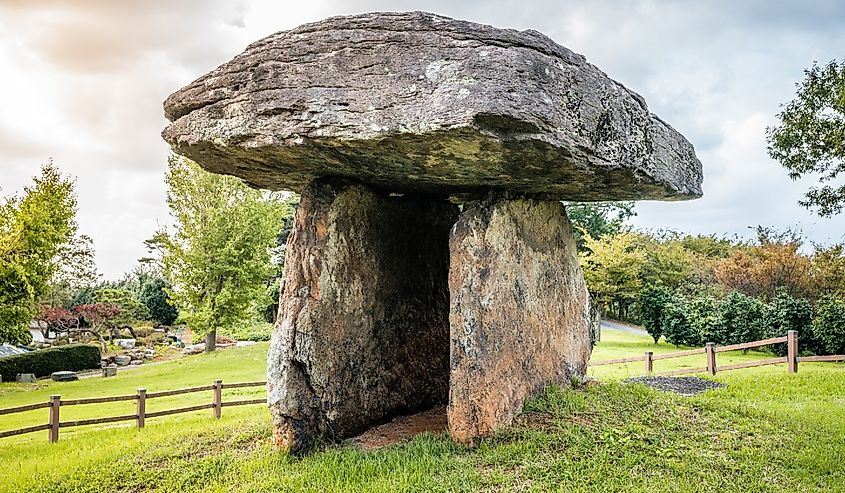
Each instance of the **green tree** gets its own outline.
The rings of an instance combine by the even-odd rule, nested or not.
[[[720,304],[719,312],[722,336],[718,342],[725,344],[732,344],[755,341],[763,338],[763,321],[765,305],[759,299],[748,296],[738,291],[731,291]]]
[[[797,330],[801,349],[808,349],[812,351],[816,350],[816,344],[812,329],[812,306],[806,300],[794,298],[786,290],[781,288],[776,293],[771,302],[767,305],[764,315],[764,325],[768,337],[780,337],[786,335],[789,330]],[[786,344],[778,344],[772,347],[777,354],[786,355]]]
[[[823,186],[810,188],[800,204],[809,209],[815,209],[819,215],[828,217],[840,213],[845,205],[845,185],[836,182],[839,175],[845,171],[845,64],[833,60],[824,67],[814,63],[810,69],[805,70],[805,79],[796,85],[798,89],[796,98],[785,106],[778,116],[780,124],[767,130],[768,149],[770,156],[787,169],[790,177],[795,180],[808,175],[814,176],[819,175]]]
[[[586,247],[585,236],[596,238],[618,234],[622,230],[625,220],[636,215],[633,202],[596,202],[594,203],[571,203],[566,205],[566,212],[572,224],[578,252],[583,252]]]
[[[178,317],[178,311],[170,302],[167,293],[172,287],[161,277],[156,277],[151,279],[142,286],[139,296],[139,300],[146,306],[152,319],[163,325],[172,325]]]
[[[640,295],[638,304],[640,312],[640,319],[641,323],[652,338],[656,345],[663,333],[663,321],[665,308],[672,300],[672,295],[666,288],[659,286],[649,285],[642,290]]]
[[[0,342],[27,343],[31,338],[27,326],[38,311],[41,304],[50,291],[50,283],[59,268],[59,254],[63,246],[69,242],[76,232],[77,226],[74,220],[76,213],[76,200],[73,181],[62,176],[57,168],[51,162],[41,168],[41,175],[33,179],[33,185],[25,188],[22,197],[13,196],[0,200]]]
[[[825,296],[817,303],[815,316],[813,320],[813,330],[817,343],[817,349],[824,354],[845,354],[845,301],[829,296]]]
[[[662,331],[667,342],[676,346],[696,346],[700,345],[700,336],[693,328],[688,317],[688,304],[686,298],[682,296],[675,296],[670,303],[665,306],[662,321]]]
[[[169,168],[165,180],[168,187],[167,201],[176,226],[170,231],[160,231],[147,244],[160,252],[164,275],[175,287],[168,293],[182,313],[182,317],[197,333],[206,334],[206,351],[213,350],[218,328],[231,326],[247,316],[255,301],[266,294],[265,288],[273,273],[271,254],[283,225],[286,209],[279,194],[269,193],[252,189],[236,178],[207,172],[191,161],[174,156],[169,159]]]
[[[586,282],[592,296],[612,315],[623,319],[627,318],[629,307],[638,299],[642,284],[641,275],[646,259],[640,248],[639,234],[631,232],[623,232],[616,235],[596,239],[589,235],[584,235],[585,249],[580,256],[580,261]]]
[[[137,322],[149,320],[150,313],[147,307],[137,299],[128,291],[124,289],[118,289],[107,288],[98,290],[94,294],[94,299],[95,303],[110,305],[115,306],[119,308],[119,314],[111,319],[112,323],[118,326],[131,326]]]

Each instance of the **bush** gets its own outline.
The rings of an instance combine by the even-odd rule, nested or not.
[[[663,319],[663,315],[666,305],[672,301],[671,293],[665,288],[661,286],[648,286],[641,291],[638,305],[640,314],[641,323],[652,338],[656,344],[663,333],[662,323]]]
[[[783,289],[779,289],[774,297],[765,310],[764,317],[766,337],[780,337],[786,335],[789,330],[797,330],[800,349],[814,351],[818,350],[812,330],[812,307],[806,300],[794,298]],[[771,345],[773,351],[779,355],[785,355],[787,351],[786,344]]]
[[[256,342],[269,341],[273,330],[273,324],[262,321],[252,320],[247,320],[239,323],[232,327],[221,330],[217,333],[221,336],[241,341],[254,341]]]
[[[101,364],[101,357],[100,350],[97,346],[80,344],[61,346],[8,357],[0,358],[0,373],[4,381],[14,381],[17,373],[32,373],[39,377],[47,376],[56,371],[75,371],[100,368]]]
[[[824,297],[817,303],[816,312],[813,322],[813,331],[816,341],[818,351],[824,354],[845,354],[845,301],[830,297]],[[799,346],[801,342],[801,336],[799,332]]]
[[[724,333],[719,314],[719,300],[709,293],[703,292],[690,298],[687,305],[688,309],[688,318],[691,328],[690,342],[686,345],[698,346],[702,346],[707,342],[713,342],[717,344],[723,344],[728,336]]]
[[[713,341],[723,344],[734,344],[759,340],[764,338],[763,329],[763,320],[765,305],[759,299],[748,296],[738,291],[732,291],[722,302],[719,309],[719,315],[721,327],[722,341]]]
[[[664,308],[662,323],[662,330],[667,342],[676,346],[686,345],[687,346],[700,346],[700,335],[693,329],[688,316],[688,303],[685,297],[680,296],[676,296]]]

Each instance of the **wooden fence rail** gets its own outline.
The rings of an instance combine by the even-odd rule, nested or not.
[[[224,402],[221,397],[223,388],[231,389],[264,386],[267,382],[259,381],[225,384],[220,380],[216,380],[212,385],[201,386],[175,390],[147,393],[146,389],[139,388],[136,394],[130,395],[74,399],[62,401],[60,395],[52,395],[49,401],[10,408],[0,409],[0,415],[13,414],[49,407],[48,423],[12,430],[0,432],[0,438],[2,438],[47,430],[50,443],[58,441],[60,429],[79,426],[127,421],[136,421],[136,427],[144,428],[146,419],[207,409],[212,409],[214,418],[220,419],[223,407],[227,407],[265,403],[267,399],[248,399]],[[60,421],[60,407],[136,400],[136,412],[132,414],[94,418],[72,421]],[[152,412],[146,412],[146,401],[150,399],[212,390],[212,402],[203,404]]]
[[[638,356],[589,362],[589,366],[597,366],[628,363],[640,361],[644,361],[644,369],[647,374],[653,374],[653,361],[671,359],[702,354],[706,355],[706,367],[686,368],[662,372],[658,374],[669,376],[698,373],[708,373],[713,376],[718,371],[726,371],[753,367],[786,363],[788,373],[797,373],[799,362],[830,362],[845,361],[845,355],[833,355],[798,357],[798,331],[791,330],[784,336],[731,345],[717,346],[713,343],[707,343],[704,348],[699,348],[655,355],[652,351],[645,352],[643,356]],[[716,354],[723,352],[749,349],[768,345],[787,343],[787,355],[783,357],[771,358],[729,365],[717,366]]]

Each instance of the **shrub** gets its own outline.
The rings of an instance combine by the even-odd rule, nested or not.
[[[666,305],[672,301],[672,295],[667,289],[661,286],[657,286],[649,285],[641,291],[638,305],[639,309],[641,322],[656,344],[663,333],[663,315]]]
[[[719,300],[709,293],[703,292],[690,298],[687,305],[688,313],[688,318],[692,333],[688,345],[697,346],[701,346],[708,342],[713,342],[717,344],[723,344],[728,336],[724,333],[719,314]]]
[[[254,341],[256,342],[269,341],[273,330],[273,324],[262,321],[254,320],[247,320],[238,323],[231,327],[219,330],[219,335],[225,337],[241,341]]]
[[[755,341],[763,338],[763,320],[765,305],[759,299],[748,296],[738,291],[732,291],[720,304],[719,311],[722,339],[721,341],[713,341],[723,344],[732,344]]]
[[[816,340],[817,348],[822,354],[845,354],[845,301],[828,296],[825,296],[816,304],[816,312],[813,322],[813,334]],[[799,344],[801,340],[799,333]]]
[[[692,329],[688,315],[688,304],[687,299],[681,296],[676,296],[665,306],[662,321],[662,330],[667,342],[676,346],[686,345],[689,346],[696,346],[700,345],[700,335]]]
[[[813,351],[817,350],[812,328],[812,307],[806,300],[794,298],[783,289],[779,289],[774,297],[764,311],[764,324],[767,337],[778,337],[786,335],[787,331],[792,330],[798,331],[799,343],[799,348]],[[785,343],[771,346],[774,352],[779,355],[785,355],[787,350]]]
[[[88,369],[95,369],[101,367],[101,357],[100,350],[97,346],[80,344],[72,344],[6,357],[0,359],[0,373],[4,381],[14,381],[17,373],[32,373],[39,377],[47,376],[56,371],[76,371]]]

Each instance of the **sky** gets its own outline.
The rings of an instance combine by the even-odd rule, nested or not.
[[[765,127],[775,124],[780,105],[794,98],[795,84],[812,63],[845,58],[845,1],[656,1],[466,0],[394,1],[148,0],[141,2],[106,0],[0,0],[0,194],[18,193],[51,157],[62,171],[77,178],[80,232],[93,237],[99,268],[105,279],[117,279],[147,253],[142,242],[169,222],[163,179],[169,149],[159,135],[166,124],[161,105],[166,96],[241,52],[247,44],[275,32],[331,16],[376,11],[422,10],[501,27],[538,30],[577,53],[646,99],[650,109],[691,140],[704,168],[704,198],[687,202],[639,202],[633,224],[642,228],[748,237],[754,225],[800,228],[812,242],[829,243],[845,241],[845,216],[822,219],[796,204],[813,180],[791,181],[782,167],[766,156]]]

